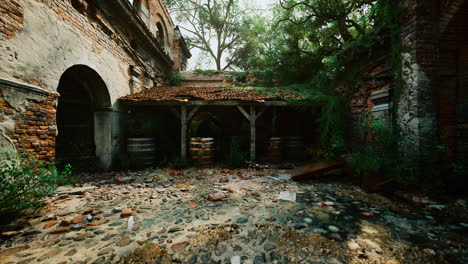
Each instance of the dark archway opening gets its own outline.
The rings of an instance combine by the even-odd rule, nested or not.
[[[71,164],[75,170],[93,170],[99,168],[107,168],[110,164],[110,156],[111,156],[109,143],[110,137],[110,114],[111,104],[109,95],[105,83],[97,73],[89,67],[82,65],[76,65],[66,70],[61,77],[58,88],[58,91],[60,95],[57,108],[57,122],[58,134],[56,140],[56,160],[62,164]]]

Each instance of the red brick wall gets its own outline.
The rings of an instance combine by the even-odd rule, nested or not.
[[[5,133],[12,141],[19,152],[24,154],[28,153],[39,159],[47,161],[53,161],[55,156],[55,142],[56,124],[55,120],[56,108],[55,108],[58,95],[52,94],[44,96],[43,100],[38,101],[27,99],[25,110],[24,112],[15,110],[5,99],[4,94],[0,92],[0,112],[5,116],[0,115],[0,122],[10,119],[15,121],[14,130],[6,130]]]
[[[438,87],[438,94],[439,112],[438,118],[441,143],[450,147],[451,153],[451,157],[459,158],[456,152],[467,152],[468,136],[464,127],[468,122],[462,105],[468,105],[468,3],[459,7],[440,37],[440,56],[439,61],[440,81]]]
[[[0,37],[8,39],[15,36],[19,32],[23,29],[23,9],[19,4],[17,0],[4,0],[0,2],[0,15],[1,13],[0,22]]]

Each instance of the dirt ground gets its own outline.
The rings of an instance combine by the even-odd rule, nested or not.
[[[306,184],[291,182],[290,171],[274,169],[247,170],[199,169],[182,170],[156,169],[137,172],[120,172],[76,175],[88,182],[79,186],[60,187],[57,193],[50,197],[48,205],[32,216],[20,218],[7,226],[1,226],[0,263],[238,263],[388,263],[392,264],[468,263],[467,239],[468,223],[464,199],[441,205],[424,197],[405,194],[408,202],[391,200],[377,194],[369,194],[347,183],[315,181]]]

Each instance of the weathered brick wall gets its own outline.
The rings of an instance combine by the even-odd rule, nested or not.
[[[455,7],[449,5],[449,11],[456,13],[451,14],[451,19],[447,24],[440,36],[440,47],[439,66],[440,80],[437,89],[439,111],[438,114],[440,138],[442,144],[447,145],[450,149],[450,157],[457,159],[467,157],[468,149],[468,119],[467,115],[468,107],[468,22],[466,18],[468,17],[468,5],[466,2],[464,5]]]
[[[93,41],[93,52],[99,56],[103,49],[109,52],[122,63],[128,65],[134,65],[138,63],[132,54],[132,49],[130,46],[130,40],[124,38],[124,35],[119,33],[116,28],[109,24],[100,12],[98,11],[95,16],[90,14],[92,7],[85,1],[78,0],[66,1],[44,0],[36,0],[39,2],[47,6],[57,14],[58,18],[80,31],[81,37],[87,38]],[[73,5],[72,2],[82,3],[80,5],[77,4]]]
[[[5,122],[14,122],[8,126],[3,127],[3,133],[10,138],[16,149],[19,153],[31,155],[41,160],[48,161],[53,161],[55,157],[55,145],[56,123],[55,118],[56,110],[56,106],[58,95],[51,93],[45,93],[41,96],[34,95],[33,98],[28,98],[28,93],[23,91],[18,91],[25,99],[21,104],[20,108],[10,104],[5,96],[4,92],[0,89],[0,123]]]
[[[19,32],[23,29],[23,10],[18,1],[19,0],[7,0],[0,2],[0,12],[1,16],[0,21],[0,37],[7,38],[7,39],[15,36]]]

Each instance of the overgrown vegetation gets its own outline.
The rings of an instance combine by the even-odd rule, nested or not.
[[[19,156],[15,153],[5,152],[0,150],[0,207],[0,218],[3,217],[7,218],[23,212],[28,209],[36,208],[44,205],[44,198],[49,194],[55,192],[57,186],[62,185],[66,183],[71,173],[71,165],[66,165],[64,170],[58,170],[53,163],[47,163],[28,156]]]
[[[184,80],[183,75],[177,72],[172,74],[169,79],[169,84],[172,86],[182,86]]]

